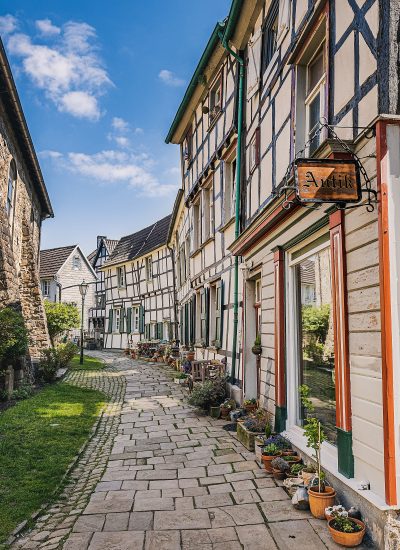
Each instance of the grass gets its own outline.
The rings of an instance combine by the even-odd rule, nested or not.
[[[105,395],[98,391],[77,387],[61,382],[47,387],[31,398],[20,402],[13,407],[0,414],[0,546],[19,523],[26,519],[43,504],[48,502],[59,485],[70,463],[86,440],[105,400]]]
[[[80,365],[79,360],[80,359],[79,355],[75,355],[70,364],[70,368],[77,370],[99,370],[105,368],[106,364],[102,361],[93,357],[88,356],[84,355],[83,359],[83,363],[84,364]]]

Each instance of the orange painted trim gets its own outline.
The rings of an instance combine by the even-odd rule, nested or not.
[[[378,209],[379,255],[380,289],[381,319],[382,365],[383,418],[384,442],[384,467],[386,504],[391,505],[397,505],[396,477],[395,446],[394,408],[393,363],[392,332],[390,278],[390,254],[388,208],[387,173],[385,162],[387,151],[386,129],[387,121],[378,121],[376,129],[377,169],[377,184],[379,204]]]
[[[284,288],[284,251],[279,248],[274,253],[274,281],[275,307],[274,330],[275,362],[274,360],[275,370],[275,404],[280,407],[285,406],[286,400],[285,367],[285,311]]]
[[[349,359],[349,339],[348,316],[347,300],[345,234],[344,226],[345,216],[343,211],[337,210],[330,215],[329,223],[330,227],[331,258],[332,286],[333,318],[335,360],[336,422],[336,426],[345,431],[351,431],[352,427],[351,414],[350,364]]]

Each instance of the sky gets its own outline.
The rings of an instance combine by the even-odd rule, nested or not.
[[[166,135],[188,84],[215,24],[229,14],[230,0],[104,0],[2,0],[0,15],[0,34],[4,43],[55,214],[54,219],[44,220],[42,227],[42,249],[79,243],[86,254],[96,248],[96,235],[117,239],[147,226],[171,212],[180,181],[179,146],[165,143]]]

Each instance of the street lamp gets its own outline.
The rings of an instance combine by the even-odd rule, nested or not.
[[[89,284],[87,283],[83,280],[81,284],[79,285],[79,289],[82,299],[81,321],[81,329],[80,350],[80,363],[82,366],[83,362],[83,341],[84,319],[84,304],[85,298]]]

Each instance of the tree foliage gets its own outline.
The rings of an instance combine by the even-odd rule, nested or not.
[[[25,355],[28,349],[28,334],[22,314],[8,307],[0,310],[0,360],[13,360]]]
[[[68,330],[79,327],[80,323],[80,315],[77,307],[72,304],[62,303],[57,303],[45,301],[45,307],[47,319],[47,324],[50,337],[53,344],[55,338]]]

